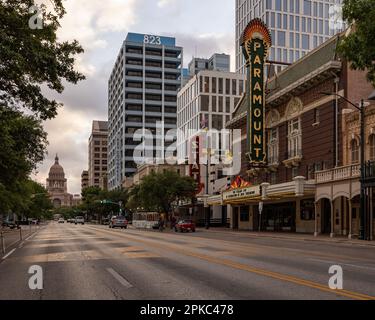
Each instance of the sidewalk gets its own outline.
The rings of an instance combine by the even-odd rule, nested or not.
[[[256,238],[256,237],[261,238],[282,239],[286,240],[303,241],[319,242],[332,243],[342,243],[354,245],[371,246],[375,247],[375,241],[365,241],[354,239],[350,239],[344,236],[338,236],[331,238],[327,235],[320,235],[317,237],[311,234],[286,233],[268,232],[258,232],[242,230],[236,230],[225,228],[211,228],[209,229],[199,228],[196,230],[200,232],[217,233],[222,233],[234,235],[238,235]]]

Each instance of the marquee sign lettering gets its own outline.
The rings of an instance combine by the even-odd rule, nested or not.
[[[267,154],[266,149],[265,120],[265,84],[264,65],[270,48],[272,44],[271,35],[266,25],[259,19],[254,19],[249,23],[244,32],[242,38],[242,43],[243,53],[245,57],[247,70],[247,86],[246,90],[247,98],[247,128],[248,150],[248,154],[251,166],[256,167],[260,167],[266,165]]]

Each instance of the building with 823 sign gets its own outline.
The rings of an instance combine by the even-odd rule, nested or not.
[[[175,38],[141,34],[129,33],[121,48],[110,77],[108,85],[108,117],[109,121],[108,154],[108,186],[110,190],[120,187],[125,178],[133,175],[136,171],[136,165],[134,161],[134,151],[141,143],[146,134],[151,132],[153,137],[151,146],[148,142],[143,151],[144,154],[151,155],[155,158],[161,156],[171,142],[167,142],[162,138],[156,139],[157,126],[162,123],[164,127],[159,130],[166,132],[172,129],[176,129],[177,115],[177,93],[181,85],[183,49],[176,46]],[[138,139],[134,139],[134,134],[140,130],[146,130]]]

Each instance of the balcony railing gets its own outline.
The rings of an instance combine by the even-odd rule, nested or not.
[[[328,170],[320,171],[315,173],[316,179],[316,183],[325,183],[329,182],[338,181],[355,178],[359,178],[360,176],[360,165],[358,164],[356,165],[351,165],[332,169]]]

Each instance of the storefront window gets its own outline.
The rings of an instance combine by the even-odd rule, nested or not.
[[[300,204],[301,208],[300,216],[301,220],[307,221],[314,220],[315,218],[315,208],[314,199],[308,199],[306,200],[302,200]]]

